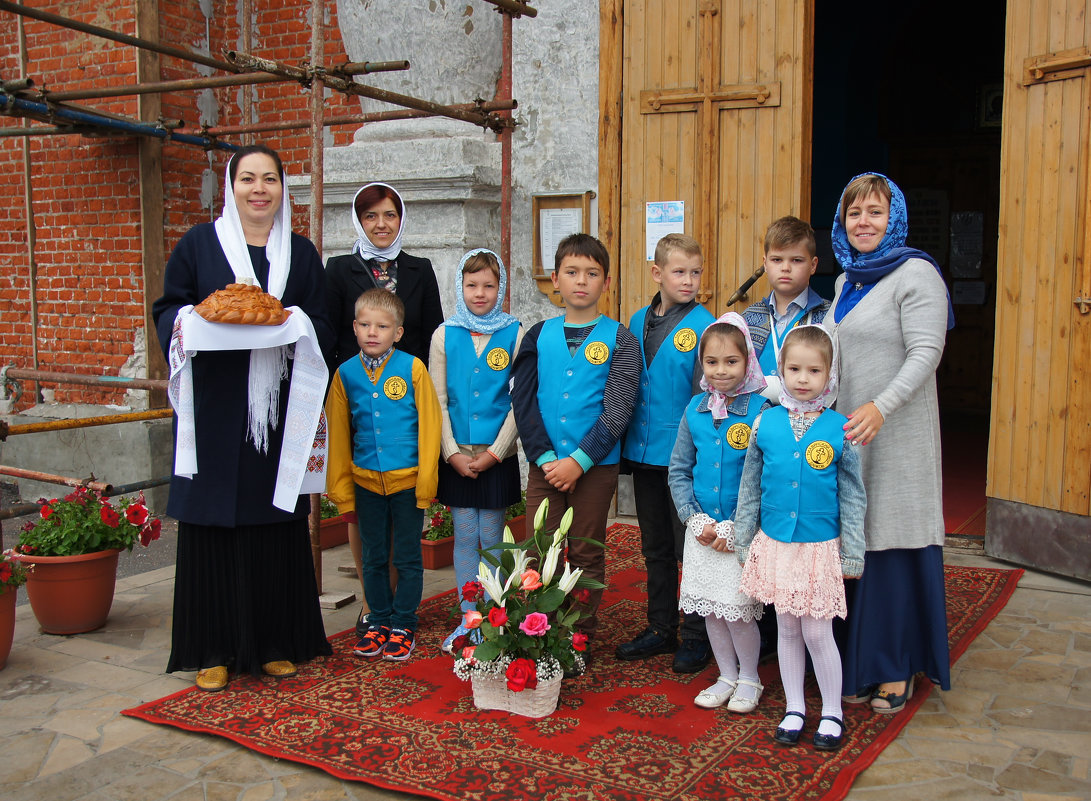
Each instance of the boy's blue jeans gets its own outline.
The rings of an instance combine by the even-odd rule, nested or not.
[[[420,540],[423,525],[423,512],[416,507],[415,489],[409,489],[387,496],[377,494],[356,485],[355,496],[362,555],[362,574],[365,598],[369,609],[368,624],[416,631],[418,623],[417,610],[422,599],[423,585],[423,571]],[[391,590],[389,564],[391,557],[398,576],[397,587]]]

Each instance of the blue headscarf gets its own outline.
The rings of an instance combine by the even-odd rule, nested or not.
[[[882,278],[892,272],[911,258],[923,259],[933,266],[942,279],[942,270],[936,261],[928,254],[920,250],[905,246],[908,230],[908,216],[904,194],[894,182],[882,174],[871,172],[855,176],[852,180],[868,175],[874,175],[885,180],[891,192],[889,220],[883,239],[874,251],[861,254],[849,243],[846,230],[841,220],[841,207],[844,195],[838,200],[832,231],[832,246],[836,259],[844,269],[846,282],[834,312],[834,321],[839,323],[875,285]],[[953,309],[948,292],[948,330],[954,327]]]
[[[482,334],[492,334],[519,320],[502,310],[507,284],[507,275],[505,266],[499,256],[491,250],[479,248],[467,252],[462,258],[457,268],[456,303],[455,313],[445,321],[445,325],[465,328],[470,331]],[[499,266],[499,278],[497,299],[493,308],[484,315],[477,315],[470,311],[466,305],[462,288],[463,270],[467,261],[473,256],[480,253],[488,253],[495,257]]]

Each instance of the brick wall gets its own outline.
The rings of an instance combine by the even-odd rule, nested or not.
[[[0,363],[32,368],[31,294],[30,265],[24,197],[24,145],[30,149],[37,278],[33,289],[38,307],[37,345],[40,368],[116,375],[133,355],[134,337],[143,326],[144,296],[157,297],[162,288],[142,285],[138,148],[135,138],[65,136],[0,137],[0,332]],[[39,87],[62,90],[136,82],[136,49],[26,18],[27,73]],[[222,202],[222,178],[228,153],[214,150],[212,159],[200,148],[167,143],[161,156],[164,197],[163,247],[165,256],[188,228],[219,213]],[[162,116],[184,120],[187,127],[201,124],[201,109],[213,109],[214,125],[241,125],[241,92],[253,91],[256,122],[309,119],[309,94],[295,83],[214,89],[162,95]],[[239,16],[236,4],[214,1],[207,19],[197,1],[164,0],[159,6],[161,43],[203,51],[222,59],[223,50],[239,48]],[[295,65],[310,58],[310,3],[291,0],[281,3],[253,0],[253,53]],[[130,0],[37,0],[33,7],[135,36],[135,3]],[[308,130],[260,134],[257,139],[279,150],[289,174],[310,173]],[[16,17],[0,14],[0,77],[7,81],[20,76]],[[121,403],[124,392],[57,386],[56,400],[96,403]],[[337,25],[335,3],[326,2],[326,65],[347,61]],[[81,101],[80,105],[137,118],[136,97]],[[162,80],[202,77],[196,66],[163,55],[160,70]],[[358,113],[359,101],[335,93],[324,103],[328,115]],[[201,208],[201,184],[207,170],[214,171],[218,187],[213,209]],[[336,146],[351,142],[352,127],[330,129]],[[307,235],[307,213],[294,214],[294,230]],[[3,117],[3,127],[24,127],[24,120]],[[34,402],[25,392],[17,410]],[[224,140],[240,143],[239,135]],[[153,333],[148,347],[157,346]]]

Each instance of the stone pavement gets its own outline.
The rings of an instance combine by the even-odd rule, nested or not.
[[[334,778],[316,769],[260,755],[220,738],[185,732],[120,716],[120,711],[190,686],[191,674],[167,675],[162,672],[169,650],[173,568],[166,567],[120,579],[110,621],[102,631],[69,637],[40,634],[28,605],[18,607],[16,640],[8,665],[0,674],[0,796],[7,801],[159,801],[266,801],[280,799],[327,801],[407,798],[401,794]],[[954,667],[950,693],[935,691],[902,733],[857,780],[848,797],[851,801],[1002,798],[1029,801],[1091,799],[1091,585],[1028,571],[1010,602]],[[323,553],[326,590],[359,591],[354,579],[336,570],[349,559],[347,545]],[[351,628],[360,607],[356,604],[324,613],[328,634]],[[426,572],[425,597],[454,585],[452,569]],[[982,557],[947,551],[949,563],[1005,566]]]

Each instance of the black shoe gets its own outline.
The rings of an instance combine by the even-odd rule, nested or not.
[[[778,726],[773,736],[774,740],[779,743],[785,745],[793,746],[797,744],[804,728],[791,730]],[[803,714],[795,712],[787,712],[782,720],[782,724],[786,721],[789,716],[797,717],[805,723],[805,718]],[[816,746],[817,744],[817,734],[816,736]]]
[[[845,732],[845,727],[843,721],[839,718],[831,716],[822,716],[819,722],[826,720],[837,723],[840,728],[840,734],[832,735],[821,734],[816,731],[813,737],[813,744],[816,750],[825,751],[834,751],[840,748],[842,744]]]
[[[631,661],[648,658],[656,655],[675,652],[678,646],[677,641],[674,636],[665,636],[650,627],[630,641],[618,646],[614,654],[618,660]]]
[[[704,669],[709,663],[712,657],[710,646],[705,640],[687,639],[682,641],[681,645],[676,652],[673,660],[672,669],[674,673],[695,673]]]
[[[369,627],[368,618],[369,616],[367,612],[362,612],[355,625],[355,633],[358,638],[362,638],[367,634]]]

